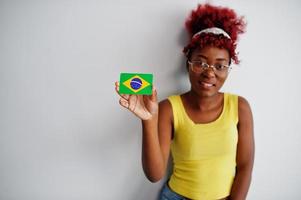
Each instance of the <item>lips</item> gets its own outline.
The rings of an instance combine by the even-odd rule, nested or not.
[[[204,88],[209,89],[216,86],[215,85],[214,83],[213,83],[202,81],[198,81],[199,84]]]

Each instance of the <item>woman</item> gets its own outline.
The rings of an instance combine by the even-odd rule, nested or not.
[[[199,200],[206,199],[221,199],[242,200],[246,198],[251,180],[254,156],[254,145],[252,113],[247,100],[239,96],[219,91],[229,74],[231,62],[239,63],[236,50],[237,35],[244,32],[245,24],[242,17],[238,17],[232,9],[205,4],[198,5],[197,9],[193,10],[186,22],[186,27],[191,37],[189,44],[183,50],[187,58],[186,67],[188,71],[191,88],[188,92],[178,95],[173,95],[158,103],[156,89],[153,89],[153,94],[149,96],[127,95],[121,95],[120,104],[132,112],[142,120],[143,145],[142,150],[142,164],[146,177],[153,182],[159,181],[165,174],[169,156],[171,151],[173,159],[173,172],[160,193],[160,199],[164,200],[195,199]],[[119,83],[116,81],[116,91],[119,92]]]

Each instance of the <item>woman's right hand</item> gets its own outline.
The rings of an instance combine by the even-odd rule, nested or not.
[[[115,89],[116,91],[119,95],[121,97],[119,101],[120,105],[126,108],[142,120],[148,120],[153,118],[154,117],[158,116],[158,108],[157,93],[155,89],[153,87],[152,95],[136,95],[120,94],[119,91],[119,82],[115,82]]]

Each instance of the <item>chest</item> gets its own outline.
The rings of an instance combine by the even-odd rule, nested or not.
[[[238,139],[238,132],[237,127],[235,123],[224,123],[222,124],[218,124],[218,126],[211,126],[189,125],[190,126],[180,124],[178,128],[175,133],[175,137],[173,141],[172,146],[173,152],[183,159],[186,160],[195,160],[211,158],[216,157],[222,157],[226,155],[231,155],[236,152],[237,145]]]
[[[196,124],[203,124],[212,122],[218,119],[219,117],[222,113],[223,109],[223,105],[218,105],[220,106],[216,106],[216,107],[206,111],[202,111],[195,109],[193,109],[188,106],[187,105],[184,109],[186,113],[186,114],[190,119],[192,121]]]

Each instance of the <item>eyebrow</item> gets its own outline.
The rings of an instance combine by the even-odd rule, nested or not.
[[[217,58],[214,60],[221,61],[227,61],[227,59],[223,58]],[[207,60],[208,58],[205,56],[200,54],[196,56],[199,57],[203,58]]]

